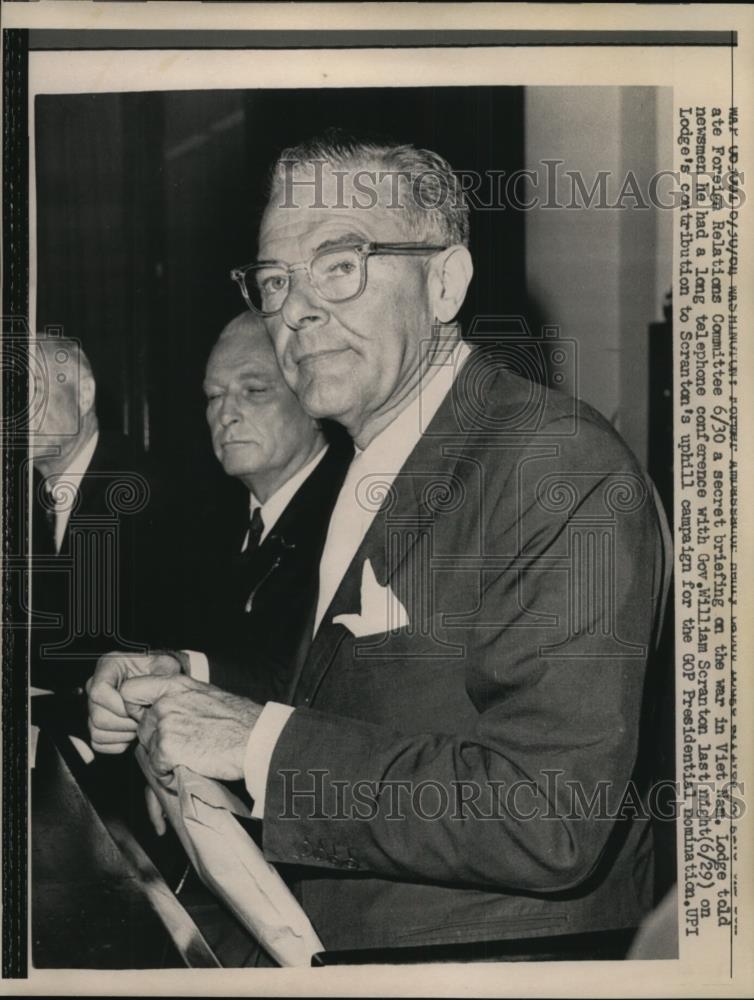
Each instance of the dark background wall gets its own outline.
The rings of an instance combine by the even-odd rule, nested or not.
[[[229,270],[254,258],[256,228],[264,205],[269,167],[281,148],[332,126],[381,134],[439,151],[458,169],[515,171],[523,165],[523,88],[471,88],[361,89],[357,90],[219,91],[42,96],[35,101],[38,238],[37,330],[54,323],[81,340],[92,361],[99,387],[98,409],[102,423],[128,434],[136,444],[156,456],[172,478],[190,490],[226,488],[210,450],[201,391],[203,368],[211,345],[225,323],[244,308],[238,289],[229,279]],[[526,311],[524,224],[522,213],[477,213],[471,233],[476,275],[462,319],[467,327],[474,315]]]

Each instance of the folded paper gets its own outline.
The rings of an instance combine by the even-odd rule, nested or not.
[[[171,788],[166,788],[155,775],[150,766],[148,756],[142,747],[137,747],[136,758],[202,881],[223,900],[241,922],[279,964],[286,967],[309,966],[313,955],[324,950],[308,918],[274,867],[265,858],[235,817],[250,818],[250,809],[221,783],[201,776],[182,766],[176,767]]]

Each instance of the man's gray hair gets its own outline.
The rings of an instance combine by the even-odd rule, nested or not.
[[[39,333],[37,337],[37,343],[43,351],[51,354],[55,351],[55,357],[60,351],[60,357],[56,357],[58,363],[62,363],[69,358],[78,369],[80,376],[94,379],[91,363],[79,341],[68,337]]]
[[[322,163],[335,170],[375,167],[400,179],[401,193],[398,204],[410,229],[419,240],[431,240],[450,245],[469,245],[469,209],[462,185],[448,162],[437,153],[410,145],[358,139],[331,129],[323,135],[283,150],[273,168],[271,186],[273,190],[281,183],[281,175],[299,165]]]

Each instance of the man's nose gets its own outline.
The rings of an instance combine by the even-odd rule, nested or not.
[[[226,428],[239,419],[238,407],[234,394],[229,393],[223,399],[220,411],[220,422],[222,427]]]
[[[305,270],[297,270],[290,274],[290,282],[288,294],[281,310],[282,319],[289,328],[297,330],[322,324],[327,321],[328,315],[326,304],[316,292]]]

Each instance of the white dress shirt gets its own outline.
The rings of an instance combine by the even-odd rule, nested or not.
[[[263,530],[260,537],[260,544],[264,541],[295,494],[323,459],[329,446],[325,445],[312,460],[300,469],[289,479],[262,505],[251,491],[249,509],[251,518],[256,508],[260,508],[263,526]],[[206,654],[195,650],[184,650],[188,658],[190,676],[198,681],[209,682],[210,678],[209,662]],[[241,547],[242,552],[246,550],[248,543],[248,528]]]
[[[96,430],[84,447],[77,454],[63,473],[51,475],[45,479],[44,488],[49,496],[50,505],[55,511],[54,543],[56,552],[60,552],[71,512],[75,506],[81,482],[90,464],[99,440],[99,434]],[[94,754],[90,746],[83,740],[71,734],[69,738],[85,763],[89,764],[94,758]],[[38,731],[34,725],[30,729],[33,748],[31,758],[33,768]],[[47,694],[48,690],[31,687],[30,694]]]
[[[45,479],[44,488],[48,493],[51,507],[55,508],[55,526],[54,539],[56,552],[60,551],[71,512],[76,505],[76,500],[82,480],[90,464],[99,439],[99,434],[96,430],[87,443],[76,455],[64,472],[51,475]]]
[[[439,349],[425,369],[419,392],[403,411],[362,450],[357,449],[333,510],[320,565],[319,593],[315,621],[315,634],[348,568],[382,504],[367,502],[368,492],[364,487],[371,482],[380,485],[380,496],[390,486],[448,394],[457,375],[470,353],[470,347],[464,342],[455,342]],[[268,701],[252,731],[245,752],[244,775],[246,787],[254,802],[252,817],[263,819],[267,779],[274,747],[294,708]]]
[[[326,444],[310,462],[305,465],[280,487],[264,504],[260,503],[254,494],[250,493],[249,513],[251,518],[256,508],[260,508],[263,526],[263,530],[260,537],[260,544],[264,541],[287,506],[301,486],[323,459],[328,447]],[[245,551],[248,543],[248,529],[242,545],[241,551]]]

